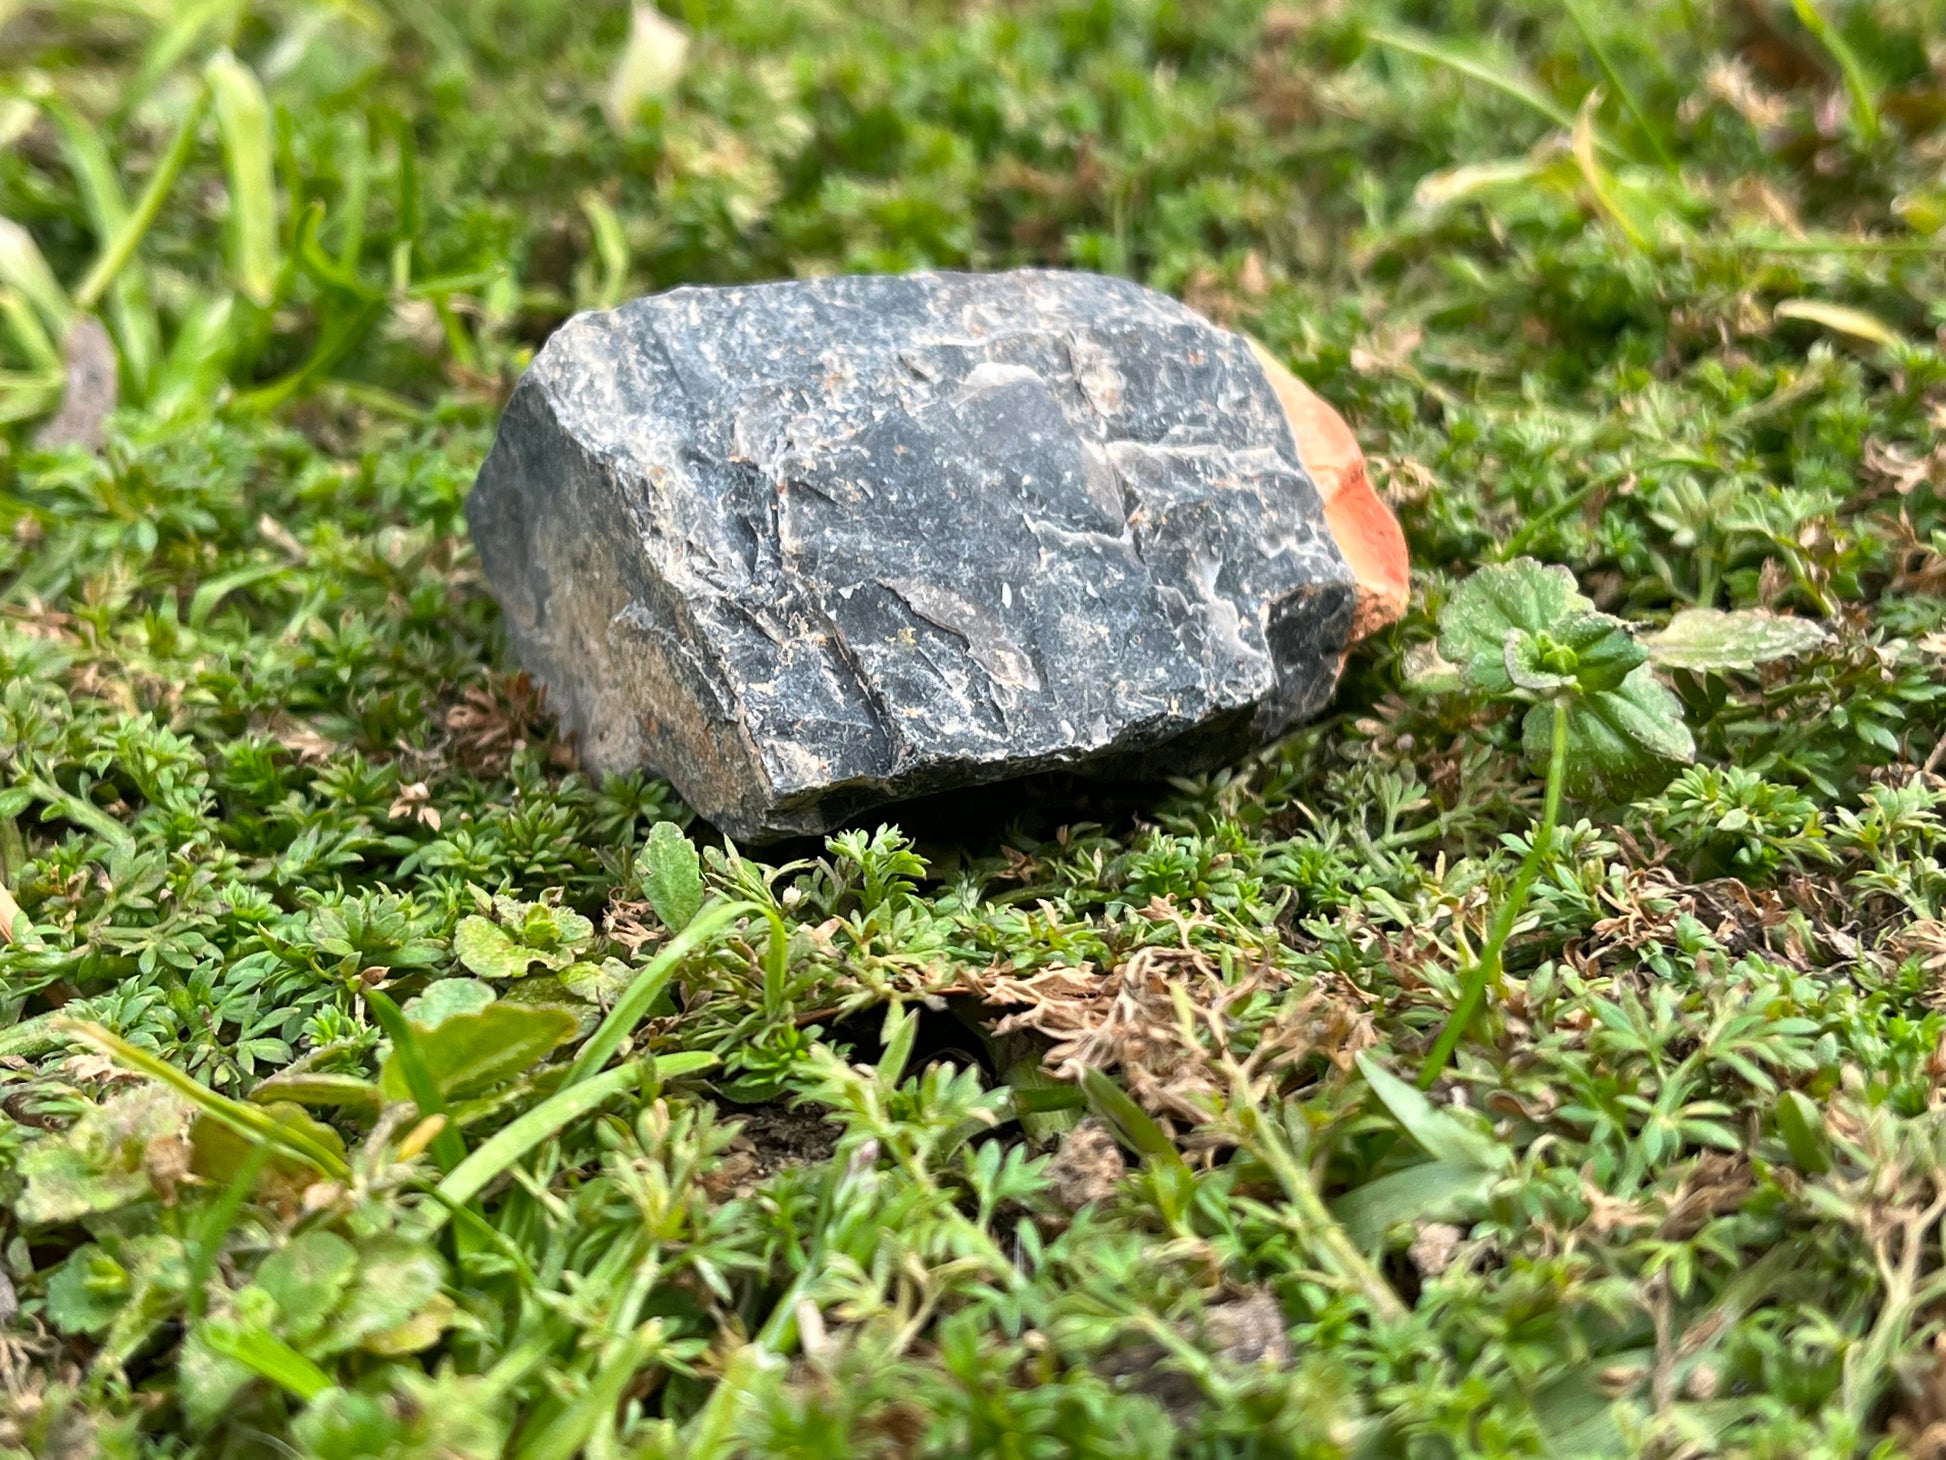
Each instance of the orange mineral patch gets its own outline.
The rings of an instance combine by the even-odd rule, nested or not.
[[[1327,526],[1360,585],[1351,636],[1355,641],[1400,618],[1408,605],[1409,565],[1406,544],[1396,518],[1369,482],[1363,453],[1342,417],[1254,340],[1250,343],[1285,411],[1301,461],[1323,495]]]

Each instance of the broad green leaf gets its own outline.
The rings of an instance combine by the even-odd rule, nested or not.
[[[496,1001],[497,995],[490,985],[475,979],[448,978],[433,981],[418,995],[406,1001],[401,1009],[407,1018],[423,1030],[433,1030],[453,1016],[479,1013]]]
[[[279,1329],[299,1342],[318,1332],[356,1275],[359,1256],[350,1242],[330,1231],[315,1229],[303,1232],[261,1262],[253,1281],[271,1297],[279,1313]]]
[[[655,823],[647,840],[645,880],[651,903],[660,921],[672,931],[679,931],[694,918],[704,899],[699,858],[694,844],[675,823],[665,820]]]
[[[607,958],[599,964],[580,962],[571,965],[559,975],[563,988],[575,997],[604,1008],[611,1007],[633,980],[634,971],[619,959]],[[530,978],[528,985],[536,981]]]
[[[1784,1093],[1779,1100],[1776,1116],[1778,1128],[1795,1166],[1806,1175],[1817,1175],[1831,1168],[1830,1145],[1822,1115],[1815,1103],[1799,1091],[1792,1090]]]
[[[464,966],[483,977],[508,979],[524,977],[535,962],[547,963],[549,955],[546,951],[527,947],[515,941],[504,928],[483,917],[470,915],[461,920],[455,932],[454,951]]]
[[[576,1019],[565,1010],[541,1006],[520,1007],[497,1002],[474,1013],[450,1015],[433,1028],[420,1032],[417,1041],[428,1070],[443,1096],[449,1099],[493,1087],[521,1074],[576,1034]],[[399,1102],[413,1098],[395,1050],[381,1068],[379,1087],[388,1101]]]
[[[192,1170],[207,1180],[227,1185],[241,1171],[261,1141],[253,1135],[245,1134],[210,1112],[199,1115],[191,1128]],[[295,1102],[281,1101],[264,1105],[261,1111],[292,1144],[325,1150],[341,1164],[346,1150],[342,1139],[333,1128],[315,1119]],[[274,1148],[262,1174],[266,1181],[305,1184],[316,1177],[315,1164],[287,1149]]]
[[[205,67],[221,139],[229,187],[234,271],[240,292],[262,308],[274,304],[279,270],[277,204],[273,165],[270,108],[256,76],[227,50],[218,53]]]
[[[1555,628],[1573,615],[1592,611],[1593,603],[1578,592],[1572,575],[1565,567],[1549,566],[1523,556],[1509,563],[1484,566],[1458,586],[1440,614],[1439,653],[1460,668],[1467,680],[1488,694],[1504,695],[1516,688],[1507,670],[1507,646],[1510,633],[1536,635]]]
[[[132,1286],[129,1272],[101,1246],[90,1242],[76,1249],[47,1279],[44,1311],[48,1320],[58,1332],[73,1335],[97,1334],[107,1329],[128,1301]]]
[[[320,1356],[341,1353],[361,1346],[368,1340],[395,1330],[439,1297],[445,1280],[445,1266],[436,1252],[426,1243],[401,1237],[382,1237],[360,1243],[358,1277],[312,1347]]]
[[[1830,633],[1815,621],[1756,610],[1730,611],[1695,608],[1679,611],[1664,630],[1644,637],[1643,644],[1653,662],[1662,668],[1722,672],[1744,669],[1805,653],[1830,642]]]
[[[1632,671],[1617,688],[1570,699],[1565,792],[1578,800],[1602,804],[1630,801],[1662,788],[1678,769],[1694,760],[1694,741],[1682,716],[1681,704],[1645,664]],[[1523,722],[1523,744],[1530,763],[1544,772],[1551,752],[1552,706],[1540,703],[1529,710]]]
[[[1369,1051],[1360,1051],[1355,1061],[1369,1088],[1403,1130],[1426,1153],[1437,1160],[1469,1162],[1481,1169],[1500,1171],[1512,1161],[1511,1150],[1463,1118],[1434,1106],[1423,1092],[1386,1069]]]
[[[690,43],[688,31],[662,15],[655,5],[638,2],[633,8],[629,38],[613,72],[604,101],[604,111],[616,132],[627,132],[637,124],[643,103],[668,94],[681,80]]]
[[[296,1106],[260,1107],[219,1094],[154,1054],[128,1043],[101,1025],[62,1017],[49,1027],[90,1045],[129,1069],[140,1072],[187,1101],[212,1121],[223,1125],[246,1140],[271,1146],[281,1156],[291,1156],[333,1179],[350,1180],[342,1140],[326,1128],[324,1136],[314,1139],[309,1131],[317,1125]]]
[[[1475,1213],[1499,1179],[1497,1173],[1468,1158],[1429,1161],[1381,1176],[1337,1198],[1329,1207],[1354,1244],[1368,1251],[1381,1243],[1389,1232],[1409,1222],[1459,1219]]]
[[[152,1144],[176,1135],[184,1127],[189,1106],[171,1093],[150,1085],[126,1091],[86,1110],[65,1133],[32,1142],[18,1157],[16,1171],[26,1184],[13,1209],[18,1221],[27,1226],[63,1223],[112,1211],[152,1194],[152,1185],[144,1161]]]

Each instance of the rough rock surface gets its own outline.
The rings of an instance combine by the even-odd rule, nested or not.
[[[740,840],[820,832],[879,802],[1065,766],[1134,775],[1203,769],[1263,742],[1320,708],[1333,688],[1360,596],[1272,381],[1250,344],[1161,295],[1119,279],[1046,270],[832,279],[730,288],[682,288],[567,322],[519,382],[466,507],[472,531],[522,661],[542,682],[593,770],[655,766],[700,813]]]

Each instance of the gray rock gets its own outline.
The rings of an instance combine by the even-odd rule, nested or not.
[[[731,288],[683,288],[568,321],[547,343],[517,386],[466,506],[471,530],[519,651],[596,772],[652,765],[703,815],[739,840],[824,831],[876,803],[1062,767],[1137,776],[1208,768],[1272,738],[1326,702],[1351,630],[1356,582],[1330,533],[1275,391],[1249,344],[1156,292],[1113,278],[1045,270],[995,274],[832,278]]]

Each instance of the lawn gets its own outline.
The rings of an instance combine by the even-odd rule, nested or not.
[[[0,1456],[60,1457],[1505,1456],[1946,1455],[1946,510],[1946,7],[1926,0],[1316,0],[681,0],[662,16],[570,0],[0,0]],[[510,653],[460,510],[513,380],[568,315],[676,284],[1029,262],[1130,275],[1262,340],[1350,420],[1412,547],[1412,611],[1356,652],[1325,718],[1223,774],[1152,787],[1040,781],[795,846],[732,847],[653,778],[587,776]],[[1514,585],[1527,616],[1482,623],[1492,584]]]

